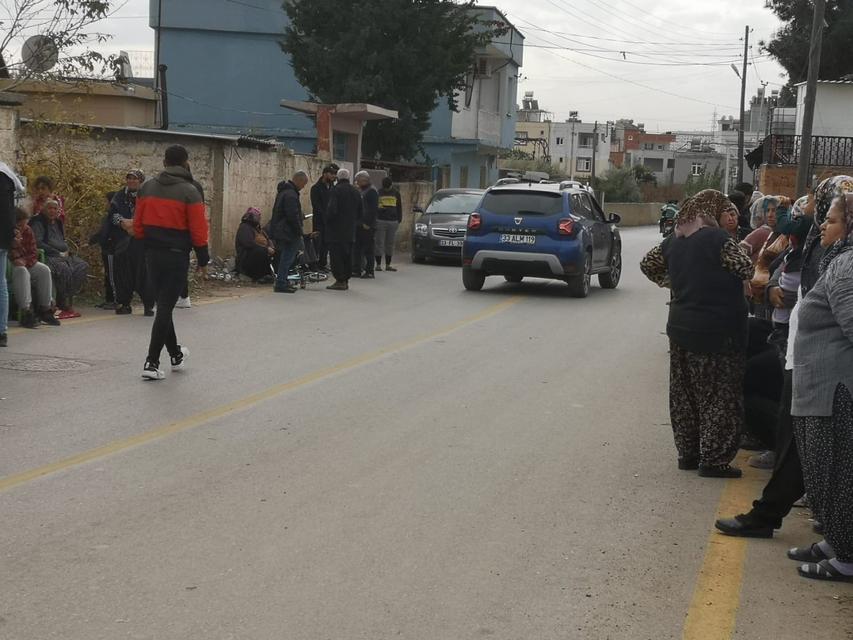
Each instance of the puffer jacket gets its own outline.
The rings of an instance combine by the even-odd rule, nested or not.
[[[195,250],[199,266],[205,266],[209,261],[208,239],[209,235],[209,227],[205,214],[205,209],[201,194],[193,184],[190,172],[185,167],[167,167],[159,175],[146,181],[139,189],[134,217],[134,236],[140,240],[144,240],[146,249],[165,249],[183,251]]]

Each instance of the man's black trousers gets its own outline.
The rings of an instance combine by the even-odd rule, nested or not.
[[[165,346],[170,356],[176,356],[180,353],[172,318],[174,308],[187,282],[189,266],[189,254],[184,250],[148,249],[146,254],[148,274],[154,291],[157,307],[153,325],[148,355],[148,360],[158,365],[163,347]]]

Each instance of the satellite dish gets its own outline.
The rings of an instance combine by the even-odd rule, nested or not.
[[[42,35],[36,35],[27,39],[24,43],[22,49],[22,61],[26,68],[33,72],[40,73],[46,72],[53,68],[58,62],[59,52],[58,48],[54,41],[50,37]]]

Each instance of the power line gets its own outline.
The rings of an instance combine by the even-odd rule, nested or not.
[[[682,95],[662,89],[657,88],[620,76],[615,75],[596,67],[579,62],[561,54],[553,50],[545,50],[553,55],[574,64],[611,77],[629,84],[632,84],[646,89],[655,92],[690,101],[713,106],[722,106],[733,109],[737,108],[730,105],[724,105]],[[550,44],[557,44],[549,41],[542,38]],[[533,26],[543,29],[537,25],[530,23]],[[529,21],[522,20],[524,23]]]
[[[686,61],[664,62],[640,61],[626,59],[628,54],[635,55],[641,57],[649,57],[649,54],[637,52],[609,50],[581,49],[566,46],[556,45],[541,45],[525,43],[524,47],[552,50],[566,50],[598,59],[604,60],[617,63],[647,66],[727,66],[733,63],[740,62],[743,58],[732,58],[730,57],[712,62],[690,62]],[[610,52],[622,55],[622,58],[612,58],[588,52],[590,51]]]
[[[636,5],[629,0],[620,0],[625,4],[634,8],[642,15],[647,15],[662,23],[669,24],[685,30],[689,33],[697,32],[697,33],[713,37],[716,36],[726,36],[730,35],[723,32],[707,31],[696,28],[695,25],[685,25],[656,16],[648,13],[648,8],[644,8]]]

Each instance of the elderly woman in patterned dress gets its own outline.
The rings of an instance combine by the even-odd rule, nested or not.
[[[680,470],[697,470],[702,477],[738,478],[742,472],[730,464],[737,453],[743,420],[743,379],[745,367],[748,326],[744,284],[752,278],[754,270],[751,260],[726,231],[717,227],[716,218],[722,213],[736,208],[720,191],[705,190],[687,200],[680,211],[675,233],[647,254],[640,265],[643,273],[659,286],[671,288],[672,293],[667,330],[670,341],[670,413]]]
[[[835,198],[826,219],[821,226],[820,242],[825,251],[820,263],[820,276],[815,286],[799,304],[797,333],[794,345],[793,414],[797,440],[803,453],[803,469],[806,489],[816,516],[823,523],[825,540],[807,547],[790,549],[789,558],[802,562],[798,572],[805,577],[823,580],[853,582],[853,396],[853,241],[853,194],[845,193]]]

